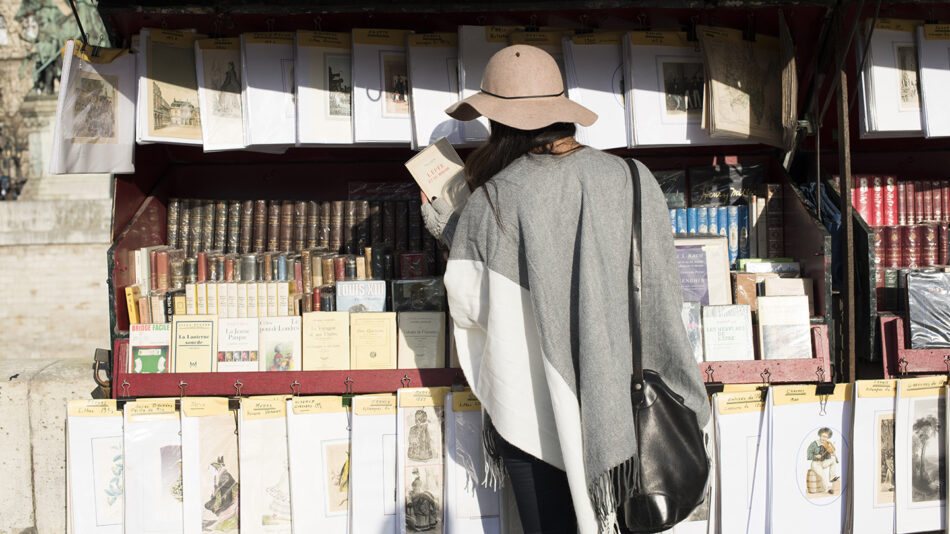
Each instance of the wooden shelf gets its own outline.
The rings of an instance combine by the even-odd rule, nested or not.
[[[830,352],[826,325],[812,325],[811,329],[814,358],[742,361],[706,362],[699,364],[705,381],[742,384],[770,382],[775,383],[794,383],[827,382],[833,381],[830,366]]]
[[[906,331],[903,317],[895,315],[881,315],[879,321],[882,351],[882,361],[885,378],[898,378],[907,375],[950,373],[950,348],[926,349],[913,349],[907,348]]]

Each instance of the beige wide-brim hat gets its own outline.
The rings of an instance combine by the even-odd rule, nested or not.
[[[561,72],[554,58],[542,49],[528,45],[512,45],[494,54],[486,65],[481,84],[481,91],[451,106],[445,110],[448,115],[460,121],[470,121],[482,116],[514,128],[524,130],[535,130],[558,122],[577,123],[583,126],[590,126],[597,120],[596,114],[566,97]]]

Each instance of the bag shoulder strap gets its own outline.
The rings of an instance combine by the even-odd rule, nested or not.
[[[632,157],[626,160],[631,172],[632,186],[632,244],[631,253],[632,257],[631,310],[632,314],[631,318],[632,364],[632,383],[641,382],[643,378],[642,357],[642,340],[641,299],[642,277],[642,202],[640,174],[636,162]]]

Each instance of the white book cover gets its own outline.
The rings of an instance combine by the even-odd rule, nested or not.
[[[214,372],[246,372],[259,370],[259,323],[257,318],[219,318],[219,327],[218,342]]]
[[[444,441],[443,437],[444,401],[449,388],[437,387],[433,388],[405,388],[398,390],[397,431],[397,534],[424,532],[439,534],[445,533],[444,512]]]
[[[636,31],[625,34],[623,43],[629,76],[626,80],[628,89],[627,116],[633,135],[630,146],[701,145],[735,144],[735,141],[720,139],[713,140],[702,126],[702,122],[705,76],[703,58],[696,43],[686,40],[686,32],[666,31]]]
[[[127,402],[124,407],[124,439],[125,531],[155,534],[179,534],[182,530],[182,487],[180,419],[173,398]]]
[[[716,429],[716,443],[718,474],[718,515],[721,533],[736,532],[745,532],[752,501],[756,459],[760,451],[759,443],[765,406],[761,391],[721,393],[714,396],[713,407]]]
[[[123,534],[124,485],[123,422],[122,412],[117,410],[115,400],[72,400],[68,402],[66,426],[68,516],[72,532],[95,534]]]
[[[807,295],[796,296],[761,296],[756,299],[760,353],[760,358],[764,360],[773,359],[812,358],[811,330]]]
[[[482,77],[486,66],[492,55],[508,46],[510,34],[520,28],[516,26],[483,26],[463,25],[458,27],[459,65],[459,100],[464,99],[480,91]],[[467,143],[479,143],[487,139],[489,134],[489,123],[486,118],[481,117],[473,121],[464,122],[463,136]]]
[[[896,487],[895,492],[897,533],[901,534],[945,529],[946,525],[946,499],[947,491],[945,475],[946,453],[942,446],[946,441],[945,413],[946,375],[922,378],[903,379],[898,382],[897,404],[895,415],[895,470]]]
[[[195,62],[194,42],[207,36],[188,30],[166,30],[143,28],[140,33],[140,49],[137,74],[138,84],[136,141],[175,144],[202,145],[200,110]]]
[[[771,534],[811,532],[841,532],[845,520],[851,476],[849,463],[852,413],[851,385],[838,383],[832,395],[817,395],[815,385],[775,386],[772,393],[772,403],[770,445],[770,464],[769,521]]]
[[[704,353],[706,361],[749,361],[754,360],[754,353],[750,305],[732,305],[704,306],[702,310],[702,320]]]
[[[195,56],[203,147],[204,152],[241,149],[245,147],[242,96],[242,69],[240,40],[235,38],[223,38],[219,39],[202,39],[195,41]]]
[[[238,440],[235,414],[229,408],[229,400],[223,397],[212,398],[184,397],[181,401],[181,418],[183,505],[183,534],[237,534],[239,530],[239,489]]]
[[[599,149],[624,148],[628,146],[627,132],[624,111],[624,69],[621,45],[622,32],[599,32],[564,37],[562,45],[564,52],[564,66],[568,82],[567,91],[569,98],[596,113],[598,117],[595,123],[588,127],[578,125],[576,137],[580,143]]]
[[[258,357],[261,371],[295,371],[300,370],[301,360],[301,316],[287,316],[285,317],[265,317],[259,318],[259,350]]]
[[[242,399],[239,414],[239,460],[242,483],[240,487],[240,530],[242,534],[292,534],[286,415],[286,398],[278,396],[268,397],[251,397]]]
[[[259,32],[241,34],[241,44],[244,120],[245,143],[249,146],[281,145],[290,146],[296,143],[296,108],[294,100],[294,32]]]
[[[412,149],[423,148],[444,137],[453,145],[463,144],[463,123],[450,117],[445,113],[445,109],[458,102],[459,87],[458,76],[458,38],[456,33],[429,33],[427,34],[410,34],[407,39],[407,62],[411,91],[410,105],[412,121]]]
[[[396,430],[397,426],[396,399],[393,394],[355,396],[352,401],[350,488],[350,533],[355,534],[396,534],[396,497],[397,493],[396,478],[397,465],[396,458]]]
[[[895,19],[878,19],[867,52],[868,75],[864,81],[869,109],[869,133],[889,135],[922,135],[921,102],[918,75],[918,55],[916,45],[916,29],[918,21]],[[871,24],[869,19],[860,40],[864,41]]]
[[[927,137],[937,137],[950,136],[950,111],[945,100],[946,90],[950,85],[950,25],[942,24],[925,24],[916,28],[917,46],[919,62],[919,78],[924,130]]]
[[[349,145],[353,143],[352,108],[352,42],[350,33],[302,31],[296,32],[295,71],[297,117],[297,144],[302,145],[333,144]]]
[[[406,48],[407,38],[412,32],[408,30],[366,29],[353,29],[352,67],[353,71],[353,115],[354,141],[358,143],[388,143],[407,144],[411,142],[410,97],[408,72],[406,60]]]
[[[348,408],[343,405],[343,398],[335,396],[300,396],[287,400],[287,426],[293,530],[295,534],[307,534],[317,532],[330,532],[336,534],[347,534],[349,527],[349,495],[350,441]]]
[[[406,167],[429,200],[433,201],[437,198],[443,198],[454,210],[461,210],[470,194],[468,183],[465,177],[464,163],[447,138],[442,137],[436,140],[405,163]]]
[[[445,504],[444,511],[446,532],[457,534],[501,534],[501,493],[481,483],[485,463],[482,444],[482,415],[480,402],[470,391],[450,392],[445,399]]]
[[[116,49],[87,46],[76,40],[68,40],[64,48],[62,71],[50,161],[50,174],[79,173],[134,173],[134,155],[136,94],[135,57],[126,49]]]
[[[852,512],[851,517],[853,532],[872,534],[892,534],[895,530],[895,472],[894,468],[896,380],[869,380],[856,382],[856,391],[853,428],[852,465],[861,467],[853,470]]]

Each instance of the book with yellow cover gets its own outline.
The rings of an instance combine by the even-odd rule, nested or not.
[[[305,312],[302,317],[303,358],[302,365],[302,370],[344,370],[350,368],[350,325],[348,312],[321,312]]]
[[[400,312],[397,317],[398,331],[398,368],[402,369],[421,368],[445,368],[445,317],[444,312]]]
[[[350,313],[350,364],[352,369],[396,369],[396,312],[370,312],[366,313]]]

